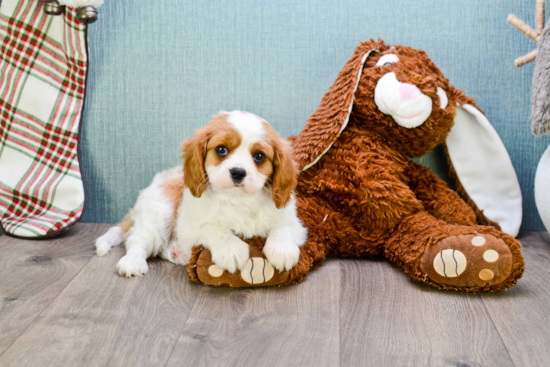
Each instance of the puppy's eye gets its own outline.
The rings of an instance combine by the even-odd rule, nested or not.
[[[265,159],[266,158],[264,154],[260,152],[256,152],[258,153],[255,153],[253,158],[256,163],[262,163]]]
[[[400,60],[399,59],[395,54],[387,54],[382,56],[381,56],[379,60],[377,62],[376,66],[380,66],[380,67],[384,66],[388,66]]]
[[[217,146],[215,150],[217,154],[221,157],[223,157],[227,155],[228,153],[228,149],[224,146]]]

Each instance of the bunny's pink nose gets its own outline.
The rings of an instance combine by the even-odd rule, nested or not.
[[[415,86],[411,84],[405,83],[401,83],[400,87],[400,91],[401,99],[404,100],[413,100],[415,99],[421,95],[421,91]]]

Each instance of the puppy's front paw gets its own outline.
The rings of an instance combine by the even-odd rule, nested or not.
[[[149,271],[146,259],[140,256],[132,255],[126,255],[120,259],[116,266],[119,275],[127,277],[146,275],[145,274]]]
[[[242,270],[246,264],[246,263],[249,258],[249,248],[248,244],[236,237],[234,239],[223,245],[216,246],[215,248],[210,249],[212,256],[212,260],[218,267],[231,273],[233,273],[238,270]]]
[[[278,236],[271,236],[267,239],[263,252],[270,263],[280,272],[292,269],[298,262],[300,254],[300,248],[293,242]]]

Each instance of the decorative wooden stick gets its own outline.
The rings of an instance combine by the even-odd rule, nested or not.
[[[507,21],[517,29],[534,41],[538,43],[545,24],[545,0],[536,0],[536,7],[535,22],[536,24],[535,29],[532,28],[523,21],[512,14],[508,15]],[[534,61],[538,53],[538,49],[535,49],[527,54],[516,59],[514,63],[516,67],[520,67],[528,63]]]
[[[507,21],[517,29],[533,40],[533,41],[538,42],[539,33],[514,15],[510,14],[508,17]]]
[[[536,14],[535,18],[536,22],[536,32],[540,35],[542,32],[544,27],[545,19],[545,4],[544,0],[537,0],[536,5]]]
[[[536,57],[538,53],[538,49],[535,49],[527,54],[516,59],[514,63],[516,67],[520,67],[535,60]]]

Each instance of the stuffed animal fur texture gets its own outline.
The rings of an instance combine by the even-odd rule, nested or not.
[[[401,267],[413,279],[444,289],[475,292],[502,290],[514,286],[525,270],[520,244],[514,237],[521,222],[521,193],[509,158],[500,140],[472,99],[453,87],[423,51],[401,46],[391,47],[381,40],[360,44],[342,70],[299,136],[294,138],[294,157],[302,171],[296,192],[299,216],[309,232],[309,239],[301,249],[300,261],[279,284],[293,284],[302,281],[309,271],[328,257],[363,258],[383,256]],[[451,173],[460,178],[456,193],[428,169],[413,162],[409,158],[422,156],[441,143],[446,143],[451,165]],[[223,282],[201,277],[197,269],[205,270],[211,263],[203,260],[205,251],[195,251],[188,269],[191,279],[208,284],[240,286],[245,276],[237,274],[222,274]],[[463,134],[472,143],[455,148],[456,134]],[[489,172],[470,171],[472,166],[480,166],[477,161],[489,160],[488,165],[480,165]],[[456,132],[452,125],[471,126],[473,132]],[[482,142],[476,148],[476,135],[482,134]],[[493,182],[489,175],[499,175],[500,182]],[[501,231],[499,223],[504,226],[510,235]],[[485,156],[470,156],[470,151]]]

